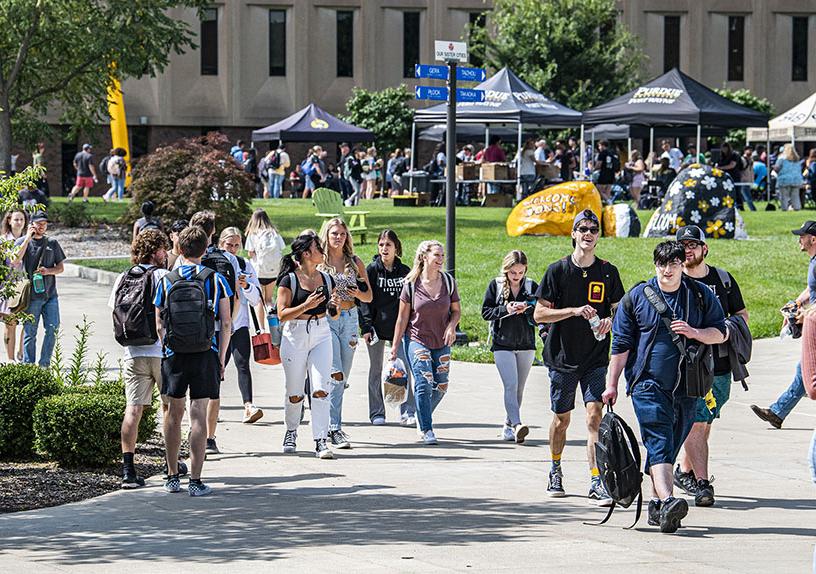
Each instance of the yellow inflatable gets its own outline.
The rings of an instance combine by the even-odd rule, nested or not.
[[[573,219],[578,212],[585,209],[590,209],[601,219],[602,205],[600,194],[591,182],[583,181],[573,181],[558,184],[538,192],[526,198],[516,205],[508,217],[506,223],[507,234],[512,237],[524,235],[556,235],[567,236],[571,234]]]

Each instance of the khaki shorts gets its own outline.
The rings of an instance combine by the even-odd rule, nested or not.
[[[154,386],[161,388],[161,357],[135,357],[125,360],[124,365],[126,401],[128,405],[150,405],[152,402]]]

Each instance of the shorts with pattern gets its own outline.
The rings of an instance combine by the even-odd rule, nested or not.
[[[722,375],[715,375],[712,387],[712,392],[716,402],[714,409],[710,411],[706,405],[704,398],[698,398],[696,408],[694,422],[703,422],[709,424],[713,423],[714,419],[720,418],[721,409],[730,397],[730,390],[732,381],[730,373]]]
[[[549,369],[550,385],[551,409],[554,413],[561,414],[574,410],[576,393],[579,383],[580,385],[584,404],[591,402],[601,402],[606,380],[607,366],[600,366],[581,373],[574,373],[557,371],[553,369]]]

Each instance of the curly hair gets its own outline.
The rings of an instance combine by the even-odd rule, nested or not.
[[[168,238],[162,231],[155,229],[146,229],[139,234],[132,243],[131,250],[131,260],[133,264],[146,264],[150,263],[153,257],[159,250],[163,249],[167,250],[170,245]]]

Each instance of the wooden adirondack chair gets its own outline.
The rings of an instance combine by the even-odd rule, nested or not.
[[[368,230],[366,224],[366,216],[370,211],[354,210],[350,210],[344,209],[342,198],[340,194],[328,188],[319,188],[314,191],[312,196],[314,204],[317,210],[316,216],[324,218],[321,227],[321,233],[323,228],[330,219],[337,217],[343,218],[347,225],[350,233],[360,235],[360,243],[365,243],[366,234]]]

